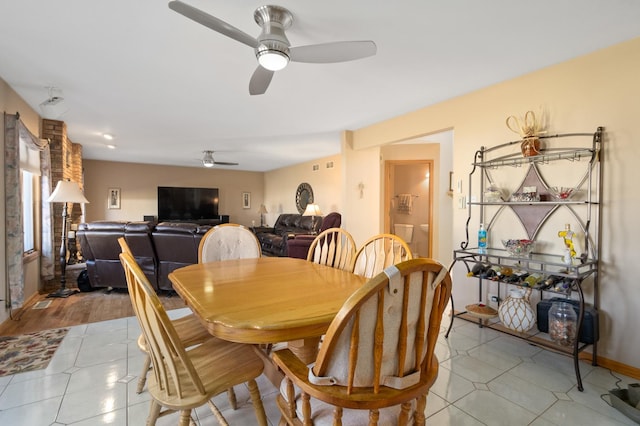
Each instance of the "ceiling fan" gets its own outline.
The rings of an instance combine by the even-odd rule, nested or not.
[[[251,77],[249,91],[251,95],[259,95],[265,93],[272,79],[274,72],[283,69],[289,61],[309,63],[334,63],[355,60],[375,55],[377,50],[376,44],[372,41],[344,41],[294,47],[290,47],[290,43],[285,34],[285,30],[292,26],[293,18],[291,13],[283,7],[270,5],[261,6],[254,11],[254,18],[256,22],[262,29],[261,34],[256,38],[209,14],[178,0],[171,0],[169,4],[169,8],[213,30],[253,48],[259,65]]]
[[[235,166],[240,164],[236,162],[219,162],[214,160],[213,155],[214,151],[209,150],[205,150],[204,152],[203,150],[204,157],[203,155],[202,162],[203,166],[209,168],[213,167],[215,165],[220,165]]]

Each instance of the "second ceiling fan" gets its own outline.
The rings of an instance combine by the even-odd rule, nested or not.
[[[376,55],[376,44],[372,41],[344,41],[302,46],[292,47],[284,32],[289,28],[293,21],[293,15],[283,7],[270,5],[262,6],[255,10],[254,17],[256,22],[262,29],[261,34],[256,38],[209,14],[178,0],[171,0],[169,4],[169,8],[213,30],[253,48],[259,64],[251,78],[249,86],[250,95],[259,95],[265,93],[272,79],[274,72],[284,68],[289,61],[309,63],[333,63],[350,61]]]

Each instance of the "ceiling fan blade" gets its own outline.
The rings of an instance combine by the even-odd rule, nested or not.
[[[240,164],[236,162],[222,162],[214,161],[214,164],[218,165],[222,165],[235,166]]]
[[[196,8],[178,0],[173,0],[169,2],[169,8],[180,14],[213,30],[224,35],[249,46],[256,49],[260,44],[257,39],[221,20]]]
[[[376,44],[372,41],[344,41],[342,42],[333,42],[321,44],[294,47],[290,48],[290,61],[309,63],[332,63],[349,61],[363,58],[375,55],[377,51]]]
[[[249,88],[250,95],[260,95],[265,93],[272,79],[274,72],[266,69],[259,65],[254,72],[252,76],[250,81]]]

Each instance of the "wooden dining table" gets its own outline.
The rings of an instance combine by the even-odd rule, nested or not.
[[[324,334],[333,319],[348,297],[366,282],[366,278],[346,271],[295,258],[281,257],[263,257],[251,259],[226,260],[191,265],[174,270],[169,276],[175,290],[213,336],[234,342],[257,344],[272,344],[280,342],[289,342],[289,348],[305,362],[314,361],[320,337]]]

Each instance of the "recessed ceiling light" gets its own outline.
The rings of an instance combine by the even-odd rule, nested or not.
[[[116,149],[116,145],[110,144],[106,145],[108,147],[106,148],[112,149]]]
[[[114,138],[114,136],[113,135],[108,133],[104,133],[103,136],[106,140],[113,140]]]

